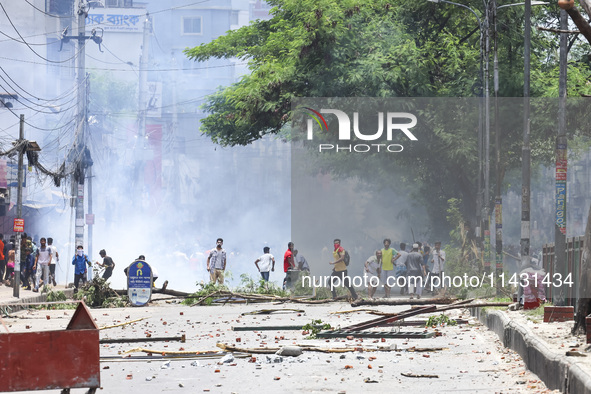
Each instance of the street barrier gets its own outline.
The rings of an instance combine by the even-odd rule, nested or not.
[[[69,393],[70,388],[89,388],[88,393],[93,394],[100,385],[99,331],[85,303],[81,301],[65,330],[36,332],[0,334],[0,392],[28,391],[37,390],[62,389],[62,393]]]

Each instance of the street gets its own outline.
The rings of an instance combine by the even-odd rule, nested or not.
[[[256,391],[273,392],[329,392],[350,393],[395,391],[424,392],[428,391],[500,393],[505,392],[534,393],[549,392],[534,374],[526,370],[520,357],[513,351],[503,348],[496,335],[470,317],[465,310],[449,311],[448,317],[468,320],[469,324],[439,327],[442,336],[425,339],[306,339],[301,330],[232,331],[232,327],[257,326],[302,326],[317,319],[334,327],[345,326],[373,319],[375,316],[362,311],[338,314],[333,313],[352,310],[348,303],[334,303],[322,305],[277,305],[269,304],[192,307],[176,304],[177,300],[166,300],[149,307],[91,310],[99,328],[144,318],[138,322],[101,331],[100,338],[139,338],[149,336],[153,338],[186,335],[187,342],[155,342],[101,345],[101,392],[116,393],[202,392],[239,393]],[[161,358],[160,352],[199,352],[218,351],[217,342],[244,348],[281,347],[288,345],[312,345],[324,348],[357,348],[358,352],[326,353],[306,351],[298,357],[253,354],[256,360],[235,354],[235,359],[222,363],[220,357],[208,358],[201,356],[180,359]],[[33,331],[65,328],[73,311],[54,311],[36,310],[16,313],[13,318],[3,318],[9,332]],[[267,315],[240,315],[261,309],[283,309]],[[146,359],[147,352],[128,352],[141,347],[153,350],[153,360]],[[371,309],[393,312],[408,309],[404,307],[380,307]],[[423,332],[425,327],[400,327],[402,331]],[[444,348],[437,351],[408,351],[414,348]],[[423,315],[409,320],[427,319],[430,315]],[[381,327],[374,330],[391,331],[391,327]],[[390,351],[367,351],[379,347]],[[72,393],[84,393],[84,389],[74,389]],[[298,308],[306,312],[289,310]]]

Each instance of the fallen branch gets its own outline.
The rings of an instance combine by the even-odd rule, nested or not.
[[[312,345],[302,345],[298,344],[294,346],[300,347],[302,351],[309,351],[327,353],[343,353],[359,351],[360,352],[374,352],[378,351],[387,352],[393,351],[398,352],[406,351],[411,352],[429,352],[447,350],[446,348],[419,348],[413,347],[405,349],[398,349],[397,347],[393,349],[389,347],[379,347],[375,348],[359,347],[337,348],[324,348]],[[253,348],[241,348],[233,345],[221,343],[217,343],[216,346],[225,351],[232,352],[237,352],[257,354],[274,354],[281,348],[277,347]]]
[[[444,298],[417,299],[359,299],[351,303],[351,307],[366,306],[391,305],[421,305],[444,304],[450,304],[456,300],[455,298]]]
[[[377,314],[383,313],[372,309],[354,309],[356,310],[352,310],[340,311],[330,312],[330,314],[345,314],[359,312],[365,312]]]
[[[416,378],[439,378],[439,376],[437,375],[419,374],[409,373],[401,373],[402,376]]]
[[[260,309],[262,310],[258,310],[250,312],[245,312],[241,314],[242,316],[249,315],[256,315],[265,314],[265,315],[277,312],[291,311],[301,313],[305,313],[305,311],[300,309]]]
[[[144,317],[142,318],[141,318],[126,322],[114,325],[101,327],[98,329],[101,330],[119,327],[127,325],[143,320],[147,318],[148,317]]]

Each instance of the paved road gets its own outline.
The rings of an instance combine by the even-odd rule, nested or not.
[[[96,309],[92,311],[99,327],[141,318],[145,319],[131,325],[101,331],[101,338],[129,338],[187,335],[187,342],[111,344],[101,346],[101,357],[118,356],[122,352],[142,346],[153,349],[155,355],[162,351],[217,351],[216,343],[221,342],[249,348],[274,347],[295,344],[317,345],[324,347],[396,347],[399,351],[361,352],[338,354],[307,352],[296,358],[284,357],[281,362],[269,363],[265,355],[256,355],[256,362],[238,358],[229,363],[218,365],[219,359],[150,360],[112,359],[101,361],[101,382],[104,393],[216,392],[221,393],[273,392],[344,392],[349,393],[382,392],[433,392],[530,393],[549,392],[536,376],[526,370],[519,356],[503,347],[494,334],[479,324],[441,327],[442,336],[429,339],[350,339],[309,340],[299,331],[231,331],[232,326],[277,325],[303,325],[317,318],[335,327],[348,325],[372,319],[376,316],[361,312],[338,315],[330,312],[352,310],[346,303],[313,306],[293,304],[287,305],[262,304],[189,307],[162,301],[151,307],[116,309]],[[73,311],[23,311],[14,318],[5,318],[4,322],[11,332],[64,329]],[[306,309],[303,313],[288,311],[266,315],[240,315],[258,309]],[[414,347],[445,347],[443,351],[423,353],[402,351]],[[438,375],[438,378],[407,378],[400,374]],[[406,309],[402,307],[382,307],[377,309],[392,312]],[[465,311],[459,313],[464,318],[469,318]],[[421,331],[418,327],[402,329]],[[130,353],[137,357],[145,353]],[[72,393],[84,393],[81,388]]]

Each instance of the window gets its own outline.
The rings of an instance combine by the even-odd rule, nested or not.
[[[132,8],[133,6],[133,0],[106,0],[105,4],[107,8]]]
[[[202,17],[183,17],[182,22],[182,35],[191,35],[202,34]]]

